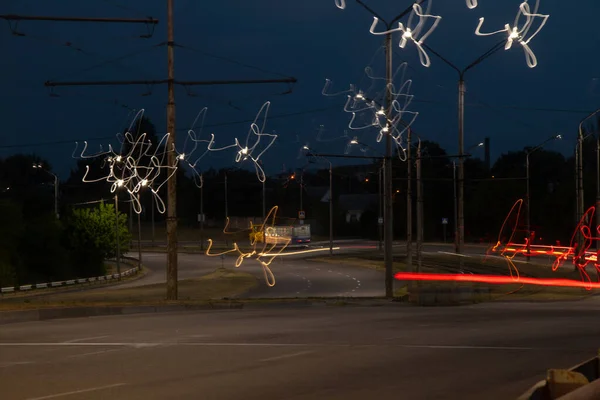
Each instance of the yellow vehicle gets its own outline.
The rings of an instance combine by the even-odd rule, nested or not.
[[[250,229],[249,238],[252,243],[264,243],[266,237],[266,242],[270,244],[280,244],[287,243],[291,245],[304,244],[308,244],[311,240],[310,225],[306,224],[297,226],[280,226],[266,227],[266,235],[262,228],[262,224],[254,224],[250,221]]]
[[[261,223],[257,225],[250,222],[250,229],[249,238],[252,244],[253,243],[263,243],[264,241],[264,233],[262,229],[261,231],[262,225]]]

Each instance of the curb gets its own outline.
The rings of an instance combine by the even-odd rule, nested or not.
[[[341,299],[320,300],[309,300],[264,302],[228,302],[224,301],[202,304],[146,305],[116,306],[89,306],[33,309],[29,310],[0,311],[0,325],[15,323],[32,322],[59,319],[141,314],[212,310],[242,309],[259,310],[257,309],[300,308],[338,306],[361,306],[365,307],[386,306],[396,306],[406,303],[386,300],[366,302],[348,301]]]

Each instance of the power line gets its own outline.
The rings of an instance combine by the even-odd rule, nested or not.
[[[101,136],[87,139],[86,138],[63,140],[39,142],[10,145],[0,145],[0,149],[47,146],[66,144],[72,144],[75,142],[82,142],[87,141],[87,142],[107,140],[114,140],[116,136]],[[294,116],[298,116],[328,111],[334,108],[337,110],[338,106],[332,106],[321,108],[271,116],[268,119],[279,119]],[[239,121],[216,123],[214,124],[204,125],[204,128],[228,126],[254,122],[254,119],[248,119]],[[190,128],[178,128],[177,131],[188,131]],[[157,132],[159,135],[167,132]]]

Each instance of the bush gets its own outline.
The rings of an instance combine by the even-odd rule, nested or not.
[[[29,221],[25,226],[25,234],[22,239],[20,244],[21,264],[19,271],[19,282],[26,283],[35,283],[68,279],[72,277],[72,272],[68,250],[63,241],[64,235],[64,230],[60,221],[56,220],[53,215],[40,216],[34,221]]]
[[[78,276],[86,277],[101,275],[105,273],[104,259],[116,257],[117,245],[115,223],[115,209],[113,205],[101,203],[97,209],[82,209],[74,210],[67,222],[67,238],[71,252],[71,259]],[[118,226],[120,250],[120,256],[129,250],[131,235],[127,227],[127,216],[122,213],[118,213]]]

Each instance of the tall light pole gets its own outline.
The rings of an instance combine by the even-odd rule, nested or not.
[[[57,175],[43,168],[43,165],[40,163],[36,163],[32,165],[34,169],[39,169],[43,171],[52,176],[53,176],[54,180],[54,212],[57,219],[59,219],[58,202],[58,194],[59,180]]]
[[[177,240],[177,205],[176,201],[177,189],[177,174],[173,174],[167,183],[167,221],[166,225],[167,235],[167,300],[177,300],[178,296],[178,256],[177,249],[178,245]],[[167,73],[168,77],[167,82],[168,95],[167,110],[167,131],[169,135],[167,142],[167,159],[170,166],[175,165],[177,155],[175,151],[176,137],[176,119],[175,96],[174,88],[175,84],[174,61],[174,49],[175,45],[174,38],[173,0],[167,0]]]
[[[462,251],[459,244],[460,240],[459,241],[460,236],[459,227],[459,204],[457,196],[457,186],[456,167],[456,163],[453,159],[453,178],[454,210],[454,226],[455,248],[455,252],[460,255]],[[467,149],[466,153],[459,152],[458,158],[461,160],[466,156],[469,156],[471,151],[476,148],[484,146],[483,141],[472,146]],[[464,235],[463,237],[463,244],[464,242]]]
[[[551,137],[547,139],[543,142],[537,146],[526,152],[526,206],[527,218],[526,223],[527,233],[526,252],[527,250],[526,257],[527,261],[530,261],[531,249],[530,245],[531,241],[530,211],[530,165],[529,156],[534,152],[540,149],[547,143],[554,140],[559,140],[563,137],[559,134]]]
[[[506,41],[507,40],[503,39],[474,61],[462,69],[459,68],[425,44],[421,45],[458,73],[458,191],[457,200],[458,206],[457,210],[458,228],[458,234],[457,253],[462,254],[464,249],[464,122],[465,100],[466,87],[465,86],[465,74],[470,70],[498,51],[504,48]]]
[[[325,160],[329,165],[329,226],[329,240],[330,256],[333,255],[333,195],[332,188],[333,184],[332,171],[332,165],[331,161],[319,154],[311,152],[309,146],[303,146],[303,149],[307,151],[306,155],[308,156]]]
[[[369,145],[359,141],[355,138],[350,141],[350,145],[360,145],[366,147],[375,152],[379,154],[382,161],[381,165],[378,169],[378,193],[379,213],[378,218],[382,218],[383,211],[382,213],[383,205],[382,195],[383,181],[383,172],[385,168],[385,157],[381,156],[379,152]],[[380,252],[382,249],[382,230],[383,224],[380,224],[378,219],[379,247]]]
[[[576,181],[577,191],[577,202],[576,206],[577,214],[577,218],[576,225],[580,221],[583,216],[584,210],[584,199],[583,176],[583,141],[588,135],[584,136],[583,129],[583,125],[586,121],[600,112],[599,108],[581,120],[578,127],[578,143],[576,151],[576,167],[577,177]],[[596,215],[596,225],[600,227],[600,218],[599,213],[600,209],[600,153],[598,153],[600,149],[600,132],[597,140],[597,156],[596,203],[596,207],[595,211]],[[582,235],[578,233],[578,242],[581,247],[582,244]],[[596,246],[597,250],[600,250],[600,241],[596,241]]]
[[[389,126],[392,119],[393,108],[392,105],[393,63],[392,56],[392,33],[391,31],[399,20],[414,10],[412,5],[388,22],[361,0],[354,0],[361,6],[386,27],[385,42],[386,88],[386,103],[385,107],[386,125],[383,130],[386,135],[385,145],[384,184],[384,254],[385,276],[385,296],[389,299],[393,298],[393,287],[394,283],[393,272],[393,208],[392,165],[391,161],[392,157],[392,131]],[[419,0],[418,4],[424,3],[427,0]]]
[[[204,225],[205,221],[204,208],[204,197],[203,193],[204,187],[203,174],[201,174],[200,177],[200,183],[201,181],[200,188],[200,223],[201,245],[201,250],[204,251]]]

